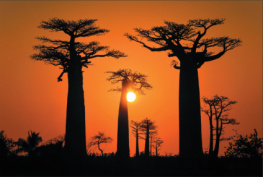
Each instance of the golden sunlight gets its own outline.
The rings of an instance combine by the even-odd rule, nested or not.
[[[127,93],[127,101],[132,102],[136,99],[136,94],[134,92],[130,91]]]

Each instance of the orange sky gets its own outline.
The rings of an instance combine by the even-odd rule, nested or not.
[[[93,65],[83,71],[86,114],[86,132],[87,140],[97,132],[102,131],[113,138],[113,143],[104,146],[105,152],[115,152],[117,140],[117,122],[120,93],[107,91],[115,86],[106,81],[107,74],[105,72],[110,70],[114,71],[123,68],[129,68],[147,75],[154,89],[146,91],[146,95],[137,95],[136,101],[128,104],[129,120],[139,121],[147,117],[155,121],[158,126],[159,135],[164,141],[161,154],[169,153],[178,154],[179,146],[178,107],[179,71],[172,68],[170,64],[173,59],[168,57],[166,52],[151,52],[137,43],[129,41],[123,34],[127,32],[135,34],[132,29],[136,27],[148,28],[158,25],[163,25],[163,20],[173,21],[179,23],[186,23],[189,19],[206,18],[226,18],[225,24],[217,27],[211,28],[209,36],[229,36],[233,38],[240,38],[243,42],[241,46],[225,54],[221,59],[204,64],[199,70],[200,92],[201,96],[211,97],[216,94],[227,96],[231,99],[237,101],[230,113],[230,117],[236,118],[241,124],[234,127],[229,124],[225,134],[233,135],[232,128],[236,128],[239,133],[244,134],[251,133],[255,127],[262,136],[262,1],[185,1],[168,1],[164,2],[152,1],[141,2],[137,1],[80,1],[76,2],[70,1],[44,1],[40,2],[28,1],[0,1],[0,8],[0,130],[4,130],[8,136],[16,140],[21,137],[26,137],[28,130],[38,131],[45,141],[65,133],[66,102],[67,96],[67,80],[65,75],[62,82],[56,82],[61,70],[57,67],[33,60],[28,57],[33,54],[32,46],[39,43],[34,37],[45,35],[52,38],[69,38],[62,33],[52,33],[37,28],[41,21],[56,17],[71,20],[86,18],[98,19],[97,26],[111,30],[108,34],[92,38],[103,44],[126,53],[128,57],[119,59],[107,58],[98,58],[93,61]],[[209,130],[207,117],[202,115],[203,148],[208,148]],[[135,152],[135,138],[130,134],[130,150],[132,157]],[[144,142],[140,140],[140,151],[144,151]],[[219,154],[223,154],[225,144],[223,142]],[[88,42],[92,39],[87,38],[82,40]]]

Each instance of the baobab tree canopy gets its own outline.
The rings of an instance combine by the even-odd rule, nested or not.
[[[48,21],[42,21],[38,27],[53,32],[63,32],[71,37],[69,41],[50,39],[44,36],[42,37],[35,37],[39,40],[45,44],[34,46],[34,49],[38,51],[39,53],[32,55],[32,59],[44,61],[50,64],[63,67],[63,72],[61,73],[67,72],[73,55],[75,60],[79,60],[82,66],[87,67],[91,63],[90,59],[101,57],[112,57],[117,58],[126,56],[125,54],[117,50],[109,50],[109,47],[100,45],[98,41],[92,41],[88,43],[76,42],[75,39],[83,37],[88,37],[96,35],[101,35],[110,31],[106,29],[101,29],[93,24],[98,20],[94,19],[83,19],[76,21],[68,21],[61,19],[53,18]],[[61,74],[57,81],[61,81]]]
[[[106,72],[111,74],[107,79],[109,82],[110,80],[112,84],[115,84],[119,82],[125,82],[127,83],[127,87],[129,87],[135,91],[136,91],[141,94],[145,94],[144,91],[144,89],[152,89],[152,87],[147,81],[147,76],[143,74],[137,72],[133,72],[129,69],[121,69],[117,71],[110,71]],[[122,88],[117,87],[116,89],[112,89],[109,91],[122,91]]]
[[[149,30],[144,29],[140,28],[135,28],[136,33],[137,31],[137,36],[131,35],[126,33],[125,35],[131,40],[135,41],[141,44],[146,48],[154,52],[157,51],[168,51],[168,57],[177,57],[181,63],[187,60],[193,60],[193,61],[198,69],[206,62],[214,60],[219,58],[228,51],[233,49],[241,44],[241,39],[233,39],[229,37],[220,37],[204,38],[210,28],[214,26],[223,24],[226,19],[198,19],[196,20],[189,20],[187,24],[178,24],[174,22],[164,21],[165,26],[157,26],[153,27]],[[215,53],[212,49],[216,47],[220,47],[222,51]],[[156,46],[152,47],[144,41],[139,39],[145,39],[149,42],[154,44]],[[174,61],[173,65],[175,69],[180,69],[180,66],[177,66],[178,62]]]

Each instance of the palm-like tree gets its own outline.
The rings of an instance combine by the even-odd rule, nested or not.
[[[16,144],[18,145],[18,147],[17,151],[20,152],[24,152],[28,153],[28,156],[31,156],[32,152],[36,149],[42,140],[42,137],[39,136],[39,133],[34,132],[30,130],[29,132],[28,130],[28,136],[26,140],[21,138],[18,140]]]
[[[110,80],[112,84],[115,84],[121,82],[122,86],[122,88],[112,89],[112,91],[121,91],[121,97],[119,109],[118,123],[117,144],[117,156],[121,157],[122,158],[128,158],[129,156],[129,134],[128,115],[128,111],[126,95],[127,95],[128,89],[131,89],[141,94],[145,94],[144,93],[143,89],[151,89],[152,87],[146,80],[147,76],[143,74],[135,72],[133,72],[129,69],[121,69],[117,71],[107,71],[109,72],[106,72],[111,74],[107,79],[109,82]]]

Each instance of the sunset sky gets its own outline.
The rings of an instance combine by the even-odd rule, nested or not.
[[[154,89],[145,91],[146,95],[138,95],[135,101],[128,104],[129,120],[139,121],[147,117],[155,122],[158,127],[159,136],[165,141],[161,149],[161,154],[170,153],[179,154],[179,71],[171,67],[171,61],[175,59],[167,57],[167,52],[151,52],[135,42],[131,41],[125,37],[124,33],[135,34],[133,28],[140,27],[146,29],[164,24],[163,20],[186,24],[189,19],[226,18],[225,24],[213,27],[207,32],[210,37],[228,36],[232,38],[241,38],[242,46],[228,52],[218,60],[206,63],[199,69],[200,96],[211,97],[216,94],[226,96],[238,103],[232,107],[229,117],[236,118],[240,125],[226,125],[225,133],[226,137],[234,135],[233,127],[240,134],[249,134],[256,128],[262,138],[262,1],[167,1],[163,2],[157,1],[36,1],[0,1],[0,130],[4,130],[8,137],[15,140],[26,137],[29,130],[40,132],[44,142],[50,139],[65,133],[67,90],[67,75],[62,76],[63,82],[57,82],[57,78],[61,72],[60,68],[38,61],[33,61],[30,57],[34,52],[32,46],[40,43],[34,37],[45,35],[53,39],[70,39],[61,32],[57,33],[37,28],[41,21],[56,17],[67,20],[90,19],[98,19],[97,26],[111,30],[107,34],[94,37],[80,39],[84,42],[95,40],[114,49],[124,52],[128,57],[118,59],[110,58],[97,58],[92,61],[92,65],[87,69],[83,69],[83,83],[86,113],[86,133],[87,141],[99,131],[113,138],[113,143],[101,146],[107,153],[116,151],[117,137],[117,122],[120,96],[120,92],[107,92],[116,86],[105,80],[109,75],[104,72],[127,68],[148,75],[148,80]],[[209,142],[209,125],[207,116],[202,113],[202,126],[203,148],[208,150]],[[130,130],[130,153],[132,157],[135,153],[135,140]],[[224,147],[227,143],[221,143],[220,155],[223,155]],[[144,151],[144,141],[140,140],[140,151]],[[93,152],[99,152],[95,147]]]

